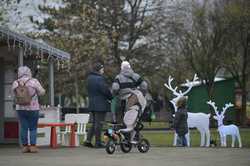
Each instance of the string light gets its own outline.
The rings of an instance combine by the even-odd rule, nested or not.
[[[17,33],[13,32],[8,29],[4,29],[0,26],[0,38],[7,39],[6,42],[9,51],[14,50],[17,48],[21,51],[22,51],[24,57],[29,57],[33,56],[36,59],[41,61],[39,62],[45,62],[47,57],[47,61],[52,60],[57,61],[57,66],[58,70],[64,67],[68,67],[68,70],[70,70],[70,61],[67,60],[65,63],[60,62],[62,61],[68,57],[69,57],[69,54],[65,53],[62,51],[50,46],[46,44],[40,44],[27,37]]]
[[[24,56],[27,57],[26,51],[27,53],[27,48],[26,41],[24,41]]]
[[[60,68],[60,62],[58,58],[57,60],[57,70],[61,69]]]
[[[9,37],[10,38],[8,33],[7,38],[7,42],[9,52],[10,50],[10,42],[9,39],[10,41]]]
[[[30,45],[29,50],[29,56],[33,55],[32,54],[32,47],[30,43],[29,47]]]
[[[13,51],[15,49],[16,43],[16,39],[14,39],[13,46]]]

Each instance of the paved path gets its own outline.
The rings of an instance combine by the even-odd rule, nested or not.
[[[0,166],[250,166],[250,149],[244,148],[240,149],[236,148],[190,148],[156,147],[152,147],[148,153],[144,154],[140,153],[134,148],[131,153],[125,154],[120,151],[116,151],[113,155],[107,155],[104,149],[92,149],[84,147],[74,148],[62,148],[56,149],[42,148],[38,154],[21,154],[18,147],[0,146]]]

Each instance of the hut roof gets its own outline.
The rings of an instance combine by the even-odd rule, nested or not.
[[[25,49],[32,49],[37,51],[40,55],[44,55],[51,56],[56,59],[61,60],[69,60],[70,58],[70,54],[59,49],[53,47],[49,45],[44,42],[40,42],[30,38],[24,35],[20,34],[19,34],[8,29],[0,26],[0,41],[2,40],[6,40],[9,47],[11,46],[9,45],[18,45],[24,48]]]

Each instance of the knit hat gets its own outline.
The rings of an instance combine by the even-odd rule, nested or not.
[[[185,107],[187,103],[188,97],[187,96],[183,96],[179,98],[176,104],[176,105],[178,108],[181,107]]]
[[[126,69],[130,69],[131,67],[129,62],[127,61],[123,61],[121,64],[121,70]]]
[[[93,70],[98,72],[99,71],[103,68],[104,68],[104,65],[102,63],[98,62],[93,65]]]

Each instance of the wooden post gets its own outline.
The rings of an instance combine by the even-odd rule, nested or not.
[[[21,48],[19,49],[18,60],[18,67],[25,65],[24,64],[24,57],[23,59],[24,55],[23,48]]]
[[[52,60],[50,60],[49,63],[49,97],[50,105],[53,106],[55,105],[54,100],[54,64]]]
[[[18,57],[18,67],[20,67],[24,65],[24,51],[22,47],[20,47]],[[18,126],[19,130],[18,128],[19,132],[18,130],[19,134],[19,138],[18,140],[19,142],[19,146],[22,147],[21,134],[21,125],[19,120],[18,122]],[[28,134],[29,136],[29,131]]]

